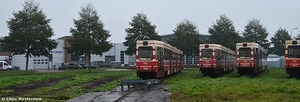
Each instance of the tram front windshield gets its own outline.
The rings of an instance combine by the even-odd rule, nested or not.
[[[139,47],[138,50],[139,48],[138,52],[139,60],[152,60],[152,56],[153,52],[151,45],[150,47]]]
[[[239,48],[239,58],[251,58],[251,48]]]
[[[212,59],[213,52],[212,49],[202,49],[201,52],[201,58],[204,59]]]
[[[300,58],[300,46],[289,46],[288,49],[288,57],[291,58]]]

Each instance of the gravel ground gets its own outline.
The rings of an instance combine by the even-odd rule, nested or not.
[[[118,87],[110,91],[106,92],[97,92],[87,93],[81,96],[69,100],[66,102],[170,102],[170,100],[171,92],[165,91],[169,88],[167,86],[157,85],[155,85],[145,90],[141,87],[138,87],[130,88],[128,91],[127,87],[124,87],[124,91],[121,91],[121,87]]]

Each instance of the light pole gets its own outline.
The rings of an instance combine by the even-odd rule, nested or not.
[[[294,28],[292,29],[291,30],[291,38],[293,39],[292,35],[292,31],[296,29],[297,29],[299,28]]]

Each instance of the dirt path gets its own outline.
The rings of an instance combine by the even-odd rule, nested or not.
[[[102,79],[94,81],[93,81],[86,83],[85,83],[80,86],[84,87],[85,91],[85,92],[89,92],[93,89],[102,85],[106,84],[115,80],[119,78],[123,77],[125,76],[112,76],[110,77],[106,77]]]
[[[5,88],[1,89],[2,90],[12,90],[14,91],[10,94],[1,96],[2,97],[17,96],[20,96],[25,94],[26,92],[42,87],[46,87],[51,86],[57,84],[60,80],[64,80],[71,79],[71,77],[66,77],[62,78],[59,78],[47,80],[33,83],[22,85],[9,86]]]
[[[119,78],[123,77],[125,76],[111,76],[107,77],[99,79],[95,79],[91,81],[81,84],[75,85],[78,86],[84,87],[84,90],[82,90],[86,93],[90,92],[97,87],[102,86],[100,85],[104,85],[115,80]],[[54,91],[51,92],[50,95],[54,95],[58,94],[71,87],[74,87],[72,86],[67,86],[65,87],[64,87],[58,90]],[[55,96],[57,97],[52,97],[52,99],[61,100],[66,100],[71,98],[67,96]]]
[[[157,85],[155,85],[150,88],[146,90],[145,91],[142,87],[136,88],[134,88],[129,90],[124,87],[125,89],[125,91],[121,91],[121,88],[119,87],[107,92],[98,92],[88,93],[81,96],[77,97],[73,99],[68,100],[67,102],[169,102],[170,100],[171,92],[165,90],[169,88],[167,86]]]

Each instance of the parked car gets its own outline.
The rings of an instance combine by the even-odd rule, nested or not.
[[[69,69],[78,69],[82,68],[82,66],[76,63],[62,63],[61,67],[60,65],[58,69],[60,70]]]
[[[12,66],[5,61],[0,61],[0,70],[12,70]]]
[[[91,63],[91,68],[99,68],[99,66],[97,65],[92,65]],[[84,67],[85,68],[89,68],[89,64],[85,64]]]
[[[11,69],[12,70],[20,70],[20,67],[18,66],[13,65]]]

